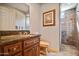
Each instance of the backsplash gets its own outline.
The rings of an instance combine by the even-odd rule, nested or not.
[[[21,30],[15,31],[17,30],[13,31],[0,31],[0,36],[4,36],[11,35],[23,34],[27,33],[28,34],[31,32],[28,30]]]

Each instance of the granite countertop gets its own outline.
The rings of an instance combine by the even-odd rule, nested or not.
[[[27,35],[13,35],[5,36],[1,36],[0,41],[0,45],[14,41],[22,40],[25,39],[35,37],[39,36],[41,35],[33,34],[29,34]]]

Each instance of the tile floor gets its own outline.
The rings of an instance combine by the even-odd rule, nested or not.
[[[62,44],[61,49],[61,51],[57,53],[53,52],[55,53],[52,52],[48,53],[48,56],[77,56],[78,55],[78,51],[77,48],[71,45],[68,45]]]

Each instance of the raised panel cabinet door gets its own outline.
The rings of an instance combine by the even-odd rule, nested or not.
[[[40,54],[40,49],[39,44],[36,44],[34,47],[33,53],[34,51],[34,56],[39,56]]]
[[[33,51],[34,53],[33,48],[34,47],[24,50],[24,56],[33,56],[34,55]]]
[[[12,55],[20,51],[22,51],[22,47],[21,44],[23,43],[19,42],[18,43],[12,44],[4,47],[4,53],[7,53],[4,55]]]

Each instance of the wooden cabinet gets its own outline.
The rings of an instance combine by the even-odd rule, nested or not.
[[[15,42],[9,42],[9,44],[5,45],[4,44],[1,46],[0,47],[0,55],[9,56],[39,56],[40,55],[39,51],[40,53],[40,48],[39,44],[40,46],[39,42],[40,44],[40,38],[38,37],[34,37],[30,38],[25,38]]]
[[[35,51],[34,55],[37,56],[41,55],[40,54],[40,48],[39,44],[38,44],[34,46],[34,51]]]
[[[39,50],[40,46],[39,46],[39,38],[32,38],[29,40],[28,41],[26,40],[24,41],[24,56],[39,56],[41,54],[39,53],[41,51]],[[29,47],[29,48],[28,47]],[[28,48],[28,49],[27,48]]]
[[[15,54],[15,56],[22,56],[22,52],[18,52],[20,53]]]
[[[34,54],[34,52],[33,47],[29,47],[31,48],[25,49],[23,53],[24,53],[24,56],[33,56]]]
[[[18,52],[22,50],[22,42],[20,42],[10,45],[4,47],[4,51],[6,54],[7,55],[13,55],[13,54]]]
[[[24,49],[34,44],[33,40],[34,41],[35,40],[29,39],[27,41],[26,39],[23,43],[24,47]]]
[[[29,49],[25,49],[23,53],[24,53],[24,56],[39,56],[40,54],[39,45],[37,44],[33,46],[28,48]]]

